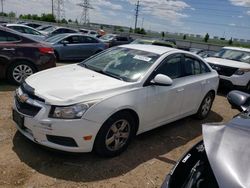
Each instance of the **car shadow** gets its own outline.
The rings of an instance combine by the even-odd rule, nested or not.
[[[224,119],[218,114],[212,111],[206,120],[197,120],[190,117],[177,121],[140,135],[131,143],[127,150],[119,156],[114,158],[101,158],[92,153],[80,154],[75,154],[62,152],[46,149],[43,147],[38,147],[38,145],[31,142],[18,132],[15,135],[13,139],[13,150],[21,160],[23,162],[38,172],[50,177],[78,182],[85,182],[101,180],[119,176],[131,171],[141,164],[154,158],[173,165],[176,161],[167,158],[163,156],[172,150],[187,143],[195,138],[199,137],[202,133],[202,124],[206,122],[219,122]]]
[[[6,82],[8,81],[2,81],[1,79],[0,84],[0,92],[3,91],[13,91],[19,86],[14,85],[10,85],[10,84]]]

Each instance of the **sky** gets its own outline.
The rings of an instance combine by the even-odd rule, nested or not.
[[[212,36],[216,36],[230,38],[250,39],[250,0],[140,0],[138,23],[138,27],[143,27],[147,30],[175,32],[182,33],[199,34],[204,35],[208,33]],[[90,4],[94,8],[90,10],[90,22],[134,27],[135,19],[135,5],[138,0],[90,0]],[[51,13],[51,0],[5,0],[4,5],[4,11],[7,12],[14,11],[17,15],[22,14],[32,14]],[[80,20],[82,9],[76,4],[81,2],[81,0],[64,0],[65,8],[65,13],[66,19]]]

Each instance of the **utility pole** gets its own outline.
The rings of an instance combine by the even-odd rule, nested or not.
[[[52,0],[52,15],[54,18],[54,1]]]
[[[1,0],[1,9],[2,15],[3,17],[4,10],[3,6],[4,2],[3,4],[4,0]]]
[[[65,18],[65,11],[64,4],[64,0],[53,0],[53,14],[55,14],[57,21],[58,22],[64,18]]]
[[[90,23],[89,10],[89,9],[93,9],[94,8],[90,5],[90,1],[88,0],[82,0],[82,2],[78,4],[76,4],[82,8],[82,14],[80,19],[80,23],[86,25]]]
[[[136,31],[138,18],[139,14],[140,0],[137,1],[135,12],[136,10],[135,17],[135,24],[134,31]]]

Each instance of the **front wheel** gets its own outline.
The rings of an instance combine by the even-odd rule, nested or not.
[[[214,99],[214,94],[211,92],[209,92],[205,97],[202,102],[197,113],[196,112],[196,117],[199,119],[205,119],[208,115],[211,109]]]
[[[135,124],[133,118],[130,113],[126,112],[122,112],[114,115],[109,118],[103,125],[99,131],[96,138],[94,146],[94,151],[99,155],[105,157],[113,157],[118,155],[124,151],[128,146],[132,138],[135,134]]]

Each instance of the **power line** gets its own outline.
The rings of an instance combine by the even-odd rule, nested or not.
[[[93,8],[90,4],[89,0],[82,0],[82,2],[78,4],[76,4],[82,8],[82,14],[80,19],[80,23],[84,24],[86,24],[84,25],[89,24],[90,20],[89,13],[89,9],[93,9]]]
[[[137,26],[137,24],[139,13],[140,1],[138,0],[137,2],[135,12],[136,10],[135,17],[135,25],[134,30],[136,30]]]

